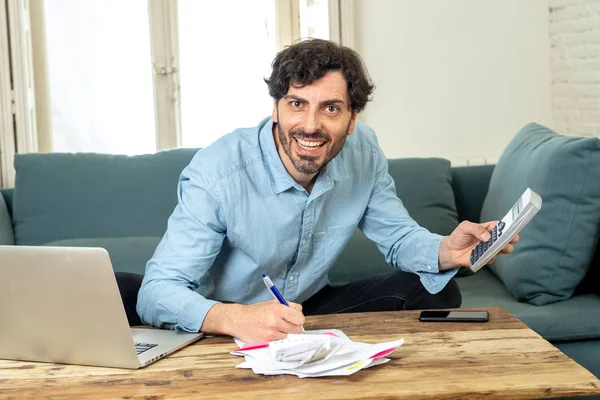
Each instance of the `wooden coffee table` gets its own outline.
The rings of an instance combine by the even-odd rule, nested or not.
[[[237,347],[230,338],[220,337],[204,339],[142,369],[136,371],[116,369],[0,360],[0,398],[107,399],[154,399],[179,398],[235,399],[250,398],[275,399],[451,399],[488,398],[505,399],[528,399],[600,394],[600,381],[502,308],[490,308],[490,321],[486,323],[421,323],[417,311],[348,314],[308,317],[304,327],[308,329],[339,328],[355,341],[377,343],[404,337],[406,343],[389,356],[392,360],[386,364],[363,370],[351,376],[301,379],[294,376],[256,376],[251,370],[234,368],[244,359],[228,354]]]

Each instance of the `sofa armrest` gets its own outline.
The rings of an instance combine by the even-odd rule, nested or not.
[[[12,220],[3,196],[0,195],[0,245],[13,245],[15,244],[13,227]]]

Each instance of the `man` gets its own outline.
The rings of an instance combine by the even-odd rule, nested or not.
[[[137,311],[144,323],[179,330],[231,335],[247,342],[282,339],[289,333],[300,333],[305,315],[344,312],[459,307],[461,302],[459,289],[452,279],[459,266],[469,266],[470,251],[482,240],[487,240],[495,222],[480,224],[463,222],[448,238],[433,234],[417,225],[409,216],[395,192],[394,182],[387,172],[387,161],[372,130],[357,121],[358,113],[364,109],[374,88],[359,56],[352,50],[327,41],[315,39],[301,42],[287,48],[276,56],[271,77],[265,80],[274,101],[272,116],[255,128],[237,130],[199,152],[181,174],[178,189],[178,204],[169,220],[165,235],[148,265],[138,298]],[[329,286],[327,274],[357,226],[374,242],[397,271],[340,287]],[[268,275],[289,302],[290,308],[274,301],[262,281],[261,274]],[[249,99],[232,91],[233,104],[243,105]],[[503,251],[510,254],[512,247],[509,243]]]

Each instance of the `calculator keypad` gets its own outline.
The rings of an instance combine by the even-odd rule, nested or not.
[[[503,221],[500,221],[493,229],[491,233],[491,238],[486,242],[480,242],[473,250],[471,254],[470,259],[471,265],[474,265],[485,253],[498,239],[502,234],[505,224]]]

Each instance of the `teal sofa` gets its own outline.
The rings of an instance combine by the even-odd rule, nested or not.
[[[166,228],[167,220],[176,204],[177,179],[180,172],[189,162],[197,149],[176,149],[155,154],[130,157],[100,154],[25,154],[16,156],[15,167],[17,171],[15,189],[1,189],[0,204],[0,245],[97,246],[107,248],[116,271],[143,273],[146,261],[151,257]],[[502,306],[535,331],[600,378],[600,258],[598,249],[594,258],[587,261],[585,277],[568,299],[541,306],[518,301],[493,271],[486,267],[475,274],[456,278],[462,292],[463,307]],[[463,220],[479,221],[495,166],[479,166],[452,168],[449,161],[442,159],[414,159],[389,160],[390,172],[396,183],[398,194],[414,219],[431,231],[447,235]],[[329,276],[334,284],[348,282],[391,269],[375,246],[357,230]],[[521,236],[528,235],[526,227]]]

